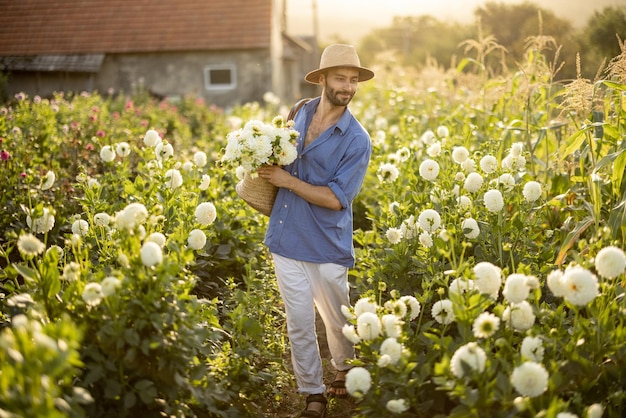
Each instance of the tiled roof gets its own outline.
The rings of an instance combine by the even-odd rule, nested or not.
[[[270,33],[272,0],[0,0],[0,56],[47,54],[79,54],[240,49],[268,48],[270,43]]]

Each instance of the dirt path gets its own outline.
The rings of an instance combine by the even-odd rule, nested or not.
[[[305,407],[305,401],[303,396],[298,393],[294,382],[294,386],[288,388],[288,393],[285,394],[287,401],[281,411],[266,415],[267,418],[291,418],[298,417],[300,413]],[[336,372],[330,361],[330,353],[327,345],[325,327],[318,314],[316,320],[316,325],[318,332],[318,341],[324,369],[324,381],[327,386],[332,382],[335,376]],[[353,417],[355,401],[350,397],[342,399],[332,398],[328,402],[325,418],[349,418]],[[291,371],[291,365],[290,352],[286,352],[284,358],[286,367]]]

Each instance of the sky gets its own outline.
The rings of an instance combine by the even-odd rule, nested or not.
[[[314,4],[317,9],[319,33],[321,41],[327,41],[335,35],[356,44],[374,28],[389,27],[394,16],[411,16],[430,15],[442,21],[453,21],[466,24],[474,23],[474,9],[485,4],[490,0],[287,0],[288,33],[295,35],[313,35],[313,16]],[[550,10],[560,17],[569,20],[576,27],[583,27],[594,12],[608,6],[626,6],[626,0],[535,0],[530,2],[538,5],[546,10]],[[492,0],[498,3],[517,4],[523,3],[525,0]]]

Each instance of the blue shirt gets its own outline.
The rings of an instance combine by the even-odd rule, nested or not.
[[[362,186],[371,155],[371,145],[370,136],[347,108],[344,113],[335,125],[331,126],[304,149],[305,136],[315,110],[320,101],[319,97],[305,104],[296,115],[294,129],[301,133],[297,143],[298,157],[294,162],[283,168],[294,176],[312,185],[329,186],[341,204],[342,209],[337,211],[311,204],[288,189],[280,187],[274,204],[265,238],[265,243],[273,253],[296,260],[318,263],[333,263],[352,268],[355,262],[353,243],[353,220],[352,203]]]

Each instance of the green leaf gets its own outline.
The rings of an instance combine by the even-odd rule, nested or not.
[[[157,389],[153,386],[155,385],[152,385],[138,392],[141,399],[145,404],[152,404],[157,395]]]
[[[216,251],[216,256],[220,259],[224,259],[228,258],[228,257],[231,252],[231,246],[226,244],[221,244],[223,245],[219,245]]]
[[[61,288],[60,274],[58,269],[56,265],[49,262],[44,262],[41,268],[42,282],[44,282],[47,289],[47,297],[51,298],[59,292]]]
[[[618,157],[621,152],[614,152],[616,153],[612,153],[605,156],[597,162],[595,167],[594,172],[595,173],[599,172],[601,169],[611,164]]]
[[[621,134],[620,133],[616,126],[614,126],[609,124],[605,124],[603,125],[604,133],[604,137],[612,139],[616,141],[619,140]],[[622,143],[621,148],[623,149],[625,145],[626,144]]]
[[[146,182],[144,178],[141,176],[136,176],[134,184],[135,184],[135,189],[139,191],[143,191]]]
[[[626,152],[620,152],[615,161],[613,166],[613,170],[611,180],[613,187],[613,194],[617,196],[620,190],[624,173],[625,168],[626,170]]]
[[[561,265],[563,262],[568,251],[574,244],[578,239],[583,232],[590,226],[594,224],[594,218],[589,216],[585,218],[580,222],[576,226],[567,236],[564,241],[555,262],[556,265]]]
[[[501,372],[497,374],[496,379],[496,385],[500,392],[503,393],[507,393],[510,389],[511,385],[509,376]]]
[[[242,331],[243,330],[244,331],[246,335],[252,336],[261,335],[261,334],[263,330],[261,326],[257,320],[249,317],[246,317],[243,323]]]
[[[38,276],[38,272],[35,270],[29,267],[20,264],[14,263],[13,266],[19,273],[21,275],[27,280],[32,282],[37,280]]]
[[[124,361],[127,363],[131,364],[135,362],[136,356],[137,353],[135,348],[133,347],[131,347],[131,348],[127,350],[124,356]]]
[[[123,186],[124,190],[124,193],[128,196],[132,196],[136,194],[137,194],[137,190],[134,185],[134,184],[128,181],[126,181]]]
[[[476,65],[482,70],[484,70],[484,66],[479,62],[473,58],[465,57],[459,63],[456,68],[456,69],[459,73],[463,72],[465,68],[468,64],[472,63]]]
[[[151,387],[155,385],[154,384],[151,380],[143,379],[141,380],[140,380],[135,384],[135,388],[139,391],[146,390]]]
[[[119,382],[117,380],[107,379],[105,387],[105,397],[109,399],[113,399],[119,396],[121,392],[121,386]]]
[[[127,392],[124,396],[124,407],[127,409],[131,409],[136,403],[136,395],[132,392]]]
[[[626,216],[626,193],[622,196],[622,200],[610,211],[608,223],[614,237],[619,237],[619,231],[625,226]]]
[[[623,84],[610,81],[606,80],[603,80],[602,83],[607,86],[616,90],[622,91],[626,91],[626,84]]]
[[[593,204],[594,218],[599,219],[601,215],[602,199],[602,194],[599,182],[595,181],[590,181],[589,188],[589,194]]]
[[[571,136],[563,143],[558,151],[558,156],[561,162],[562,161],[569,156],[579,149],[584,142],[586,138],[586,134],[587,130],[580,130]]]
[[[126,329],[124,333],[125,339],[126,342],[130,345],[136,347],[139,345],[140,339],[138,333],[136,332],[132,329]]]
[[[48,298],[51,298],[59,292],[61,288],[61,283],[59,279],[58,274],[56,277],[52,276],[47,278],[49,283],[49,285],[47,295]]]

